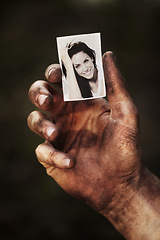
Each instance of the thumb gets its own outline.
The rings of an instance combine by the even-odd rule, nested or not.
[[[111,117],[116,120],[120,120],[125,124],[131,124],[135,125],[136,122],[137,124],[137,110],[126,88],[123,77],[122,76],[116,65],[115,60],[114,54],[111,52],[106,52],[103,56],[103,63],[105,79],[107,87],[107,96],[110,104],[111,110]]]

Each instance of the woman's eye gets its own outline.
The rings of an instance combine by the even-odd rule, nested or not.
[[[89,59],[85,59],[84,62],[85,63],[89,61]]]
[[[81,65],[76,65],[75,67],[77,70],[80,66]]]

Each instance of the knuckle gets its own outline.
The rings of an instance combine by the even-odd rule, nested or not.
[[[56,154],[56,150],[55,149],[48,152],[48,162],[50,165],[55,167],[56,166],[55,162]]]

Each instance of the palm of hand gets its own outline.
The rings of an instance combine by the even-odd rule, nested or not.
[[[93,100],[81,102],[66,103],[56,118],[56,125],[59,129],[59,136],[55,142],[53,143],[56,148],[67,153],[75,159],[75,166],[70,169],[63,169],[55,168],[52,166],[48,166],[47,170],[48,174],[54,178],[62,188],[70,194],[81,199],[99,211],[105,207],[107,202],[113,197],[116,186],[127,180],[129,181],[139,169],[140,161],[140,149],[137,148],[139,137],[137,130],[124,125],[122,121],[113,119],[111,113],[109,105],[107,101],[103,99]]]

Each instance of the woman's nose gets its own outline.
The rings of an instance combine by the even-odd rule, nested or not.
[[[82,71],[86,71],[87,70],[87,66],[84,64],[82,64]]]

